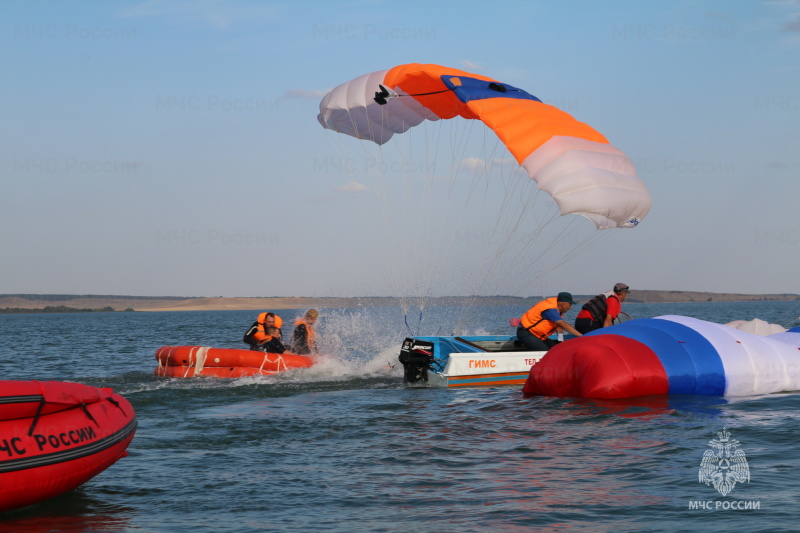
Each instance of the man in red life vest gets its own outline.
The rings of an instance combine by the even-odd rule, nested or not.
[[[587,333],[594,330],[610,326],[617,318],[621,311],[621,304],[626,298],[629,292],[629,286],[623,283],[617,283],[612,290],[595,296],[582,306],[582,309],[577,316],[575,322],[575,328],[582,333]]]
[[[559,342],[548,338],[556,331],[563,330],[575,336],[581,336],[580,332],[576,330],[563,319],[563,315],[574,305],[572,295],[568,292],[561,292],[557,296],[540,301],[522,315],[517,332],[517,336],[524,346],[532,351],[546,351]]]

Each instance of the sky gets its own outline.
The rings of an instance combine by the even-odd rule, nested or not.
[[[378,194],[376,183],[348,169],[336,140],[317,121],[320,99],[329,89],[363,74],[411,62],[440,64],[481,74],[520,87],[595,127],[632,160],[652,197],[653,209],[637,228],[620,230],[544,276],[533,270],[508,276],[529,278],[517,295],[596,294],[623,280],[634,289],[751,293],[800,293],[800,209],[800,1],[521,1],[517,2],[263,1],[124,1],[0,2],[0,294],[87,294],[157,296],[389,296],[405,290],[399,260],[385,249],[406,224],[381,216],[385,206],[404,203]],[[447,281],[424,290],[460,296],[515,288],[476,285],[465,260],[449,257],[439,266]],[[494,215],[490,208],[469,205],[455,226],[455,247],[481,248]],[[474,163],[486,154],[464,153],[461,160]]]

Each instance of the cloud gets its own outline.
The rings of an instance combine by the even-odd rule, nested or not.
[[[147,0],[124,10],[121,16],[129,18],[138,18],[143,17],[156,18],[183,23],[198,23],[222,29],[228,29],[239,23],[256,21],[263,22],[274,22],[282,9],[275,6],[261,5],[247,5],[243,3],[231,2],[225,2],[217,0]]]
[[[468,70],[473,71],[479,71],[483,69],[483,67],[482,66],[478,64],[465,59],[462,59],[460,62],[463,67]]]
[[[515,164],[514,160],[510,158],[494,158],[487,161],[485,159],[474,157],[468,157],[461,160],[460,164],[460,168],[467,169],[475,171],[482,170],[489,168],[495,168],[511,164]]]
[[[787,32],[800,33],[800,15],[796,15],[795,20],[782,24],[782,30]]]
[[[473,170],[481,170],[487,168],[487,163],[484,159],[473,157],[463,158],[460,164],[461,168]]]
[[[315,90],[293,89],[289,89],[284,95],[284,97],[289,98],[298,99],[319,100],[323,97],[328,93],[330,89],[322,90]]]
[[[368,188],[364,185],[360,183],[356,182],[350,182],[342,186],[334,187],[335,192],[350,193],[356,194],[361,193],[368,191]]]

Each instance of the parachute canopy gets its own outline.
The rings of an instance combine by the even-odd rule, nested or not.
[[[331,90],[321,101],[318,119],[323,127],[380,145],[426,120],[452,119],[456,117],[479,120],[491,128],[533,180],[556,201],[561,214],[580,214],[591,220],[600,229],[636,226],[650,210],[651,199],[646,187],[636,175],[634,165],[620,150],[610,145],[604,136],[591,127],[519,88],[476,74],[432,64],[407,64],[361,76]]]
[[[791,331],[762,336],[728,326],[677,315],[668,315],[649,319],[638,319],[595,331],[557,345],[532,367],[523,391],[526,396],[539,395],[550,396],[604,398],[610,399],[663,394],[679,394],[725,396],[745,396],[800,390],[800,332]]]

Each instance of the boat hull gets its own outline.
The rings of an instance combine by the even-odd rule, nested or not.
[[[404,378],[406,383],[413,385],[423,385],[452,388],[459,387],[517,385],[524,384],[532,367],[547,353],[526,351],[515,337],[505,336],[480,336],[458,337],[437,336],[407,338],[404,342],[401,351],[400,360],[404,367]]]
[[[249,350],[217,348],[198,346],[165,346],[156,351],[156,358],[158,364],[154,372],[156,376],[185,378],[201,376],[228,378],[236,378],[260,375],[273,375],[293,369],[312,367],[315,361],[311,356],[288,353],[278,354]]]
[[[75,383],[26,381],[0,381],[0,512],[24,507],[49,499],[79,486],[103,471],[127,454],[127,448],[134,436],[137,425],[134,409],[127,400],[107,388],[98,388]]]

